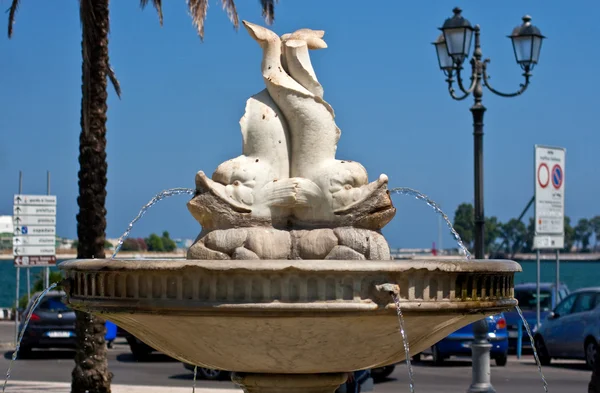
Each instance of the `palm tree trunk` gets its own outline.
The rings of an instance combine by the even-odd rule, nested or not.
[[[109,0],[80,0],[80,13],[82,25],[82,52],[83,58],[80,151],[79,188],[77,224],[78,241],[77,258],[105,258],[104,250],[106,219],[106,211],[105,207],[107,175],[106,146],[107,77],[109,70],[108,59]],[[104,320],[87,313],[77,312],[76,325],[77,344],[74,369],[72,373],[71,393],[110,393],[110,383],[113,376],[108,370]]]

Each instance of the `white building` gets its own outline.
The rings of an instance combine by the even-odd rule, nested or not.
[[[0,216],[0,249],[8,249],[12,248],[13,224],[13,216]]]
[[[13,217],[11,216],[7,216],[4,215],[0,216],[0,234],[3,233],[10,233],[12,236],[13,230]]]

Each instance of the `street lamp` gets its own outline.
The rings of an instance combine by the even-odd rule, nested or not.
[[[522,94],[528,87],[531,75],[531,71],[538,62],[542,43],[544,37],[538,28],[531,24],[531,16],[524,16],[522,25],[516,27],[509,37],[512,41],[516,61],[524,71],[523,76],[525,80],[520,86],[519,90],[513,93],[504,93],[496,90],[490,85],[487,70],[487,65],[491,59],[482,60],[482,53],[480,43],[480,29],[478,25],[472,27],[468,20],[461,15],[462,11],[459,7],[453,9],[454,16],[446,20],[440,29],[442,33],[433,44],[436,49],[439,66],[446,76],[450,95],[454,100],[463,100],[473,93],[474,103],[470,109],[473,115],[474,139],[474,197],[475,204],[474,208],[475,234],[474,254],[476,259],[484,259],[484,216],[483,193],[483,119],[486,108],[482,105],[483,85],[494,94],[504,97],[513,97]],[[473,56],[470,61],[471,67],[471,86],[465,88],[461,74],[464,61],[468,58],[473,34],[475,39]],[[453,86],[455,78],[462,95],[457,95]]]

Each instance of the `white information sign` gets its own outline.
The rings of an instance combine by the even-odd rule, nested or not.
[[[19,205],[13,205],[13,213],[16,217],[18,215],[39,216],[56,216],[56,206],[41,206]]]
[[[13,218],[14,225],[21,226],[53,226],[56,224],[56,220],[55,216],[34,216],[18,215],[14,215]]]
[[[56,230],[54,226],[14,226],[14,236],[25,235],[49,236],[55,236]]]
[[[53,245],[51,246],[13,246],[13,251],[15,256],[50,256],[56,254],[55,246]]]
[[[533,249],[560,249],[564,247],[564,211],[565,189],[565,160],[566,150],[562,148],[535,145],[535,233],[533,245]]]
[[[57,206],[57,200],[56,196],[48,195],[34,195],[14,194],[14,205],[27,205],[50,206]]]
[[[13,236],[13,245],[16,246],[40,246],[38,245],[51,246],[49,245],[55,246],[56,242],[55,236]]]
[[[56,196],[48,195],[32,195],[14,194],[13,219],[14,227],[13,248],[14,262],[16,266],[48,266],[56,264],[56,251],[55,247],[56,225],[56,210],[57,200]]]

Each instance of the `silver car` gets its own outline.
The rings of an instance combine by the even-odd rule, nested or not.
[[[541,363],[545,365],[549,365],[552,359],[584,359],[592,369],[596,354],[599,348],[600,338],[600,287],[595,287],[576,290],[559,303],[543,322],[540,327],[535,333],[534,338],[535,343]]]

